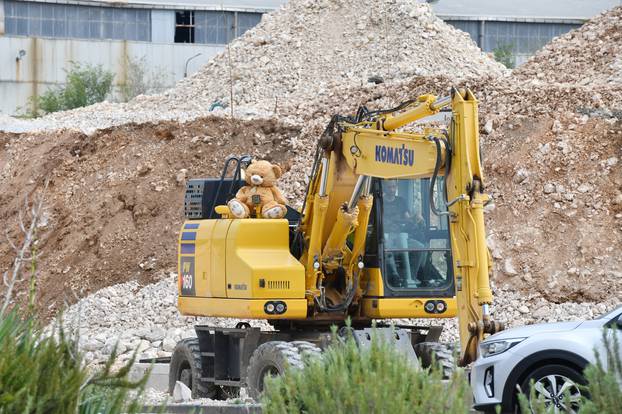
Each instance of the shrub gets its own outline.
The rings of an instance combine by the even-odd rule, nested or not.
[[[437,366],[430,370],[422,370],[414,368],[404,355],[382,341],[374,340],[370,349],[360,349],[352,339],[348,339],[345,343],[330,346],[321,358],[307,359],[305,368],[301,370],[291,370],[282,377],[267,378],[262,401],[265,413],[406,413],[468,413],[471,399],[467,381],[463,370],[457,370],[451,380],[443,383],[441,371]]]
[[[146,70],[147,64],[144,56],[135,60],[128,57],[126,61],[126,76],[125,83],[120,87],[121,99],[126,102],[139,95],[158,92],[164,89],[165,82],[163,69],[159,68],[155,68],[151,70]]]
[[[511,69],[515,67],[515,59],[513,53],[514,46],[510,44],[502,44],[497,46],[493,51],[494,58],[505,66]]]
[[[58,414],[75,413],[88,414],[139,413],[141,408],[138,399],[147,377],[134,383],[128,380],[129,371],[134,362],[134,358],[114,373],[112,367],[116,360],[116,351],[112,355],[102,370],[91,372],[86,368],[82,356],[77,347],[77,339],[67,337],[61,328],[55,335],[43,335],[32,318],[21,319],[15,310],[0,316],[0,413]],[[130,392],[137,392],[136,396],[130,397]]]
[[[72,62],[70,68],[66,71],[67,75],[65,86],[54,88],[48,90],[40,96],[35,98],[32,103],[33,109],[33,115],[37,116],[39,110],[48,113],[88,106],[105,100],[112,90],[112,84],[114,77],[114,73],[104,70],[101,65],[94,66],[87,64],[81,64]]]

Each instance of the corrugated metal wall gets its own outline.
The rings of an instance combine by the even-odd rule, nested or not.
[[[493,52],[499,48],[509,48],[515,57],[518,66],[555,37],[565,33],[581,25],[578,24],[564,23],[542,23],[530,22],[496,21],[458,20],[446,20],[446,22],[468,33],[477,44],[486,52]]]
[[[105,39],[171,43],[175,41],[176,10],[155,10],[126,7],[106,7],[8,0],[4,0],[5,24],[6,34],[26,36],[83,39]],[[224,45],[254,26],[261,20],[261,13],[195,10],[187,12],[192,15],[192,23],[194,27],[193,43],[216,44]]]
[[[129,8],[89,6],[32,2],[5,0],[5,28],[6,34],[14,35],[88,39],[109,39],[147,41],[151,41],[151,15],[150,10]]]

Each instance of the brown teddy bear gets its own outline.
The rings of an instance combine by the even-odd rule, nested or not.
[[[239,189],[234,199],[230,200],[228,203],[229,210],[234,218],[245,218],[250,217],[251,213],[258,207],[261,213],[261,217],[278,219],[284,217],[287,211],[286,204],[287,202],[279,190],[275,185],[276,180],[283,174],[280,167],[264,160],[258,161],[253,161],[246,169],[245,181],[248,184]]]

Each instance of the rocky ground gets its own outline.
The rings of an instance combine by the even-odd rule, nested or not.
[[[117,342],[121,360],[129,359],[137,348],[142,358],[166,357],[170,355],[177,341],[183,338],[196,336],[193,327],[200,324],[221,327],[234,327],[238,321],[225,318],[208,318],[188,317],[180,315],[176,307],[177,295],[177,278],[175,273],[157,272],[156,277],[161,278],[158,282],[144,286],[134,281],[107,287],[90,295],[68,308],[63,315],[63,327],[79,333],[81,347],[86,353],[86,359],[94,363],[101,363],[107,359]],[[612,297],[592,302],[567,302],[559,304],[548,300],[537,292],[523,293],[511,287],[494,288],[495,300],[492,313],[495,319],[506,322],[510,327],[539,322],[553,322],[563,320],[576,320],[593,318],[612,309],[620,303],[619,298]],[[398,320],[397,323],[424,325],[439,324],[444,326],[443,339],[450,343],[456,341],[458,336],[456,320]],[[268,330],[273,328],[264,320],[245,320],[253,326]]]

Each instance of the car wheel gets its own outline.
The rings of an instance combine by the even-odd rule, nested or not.
[[[551,409],[556,413],[577,413],[583,396],[582,394],[581,385],[585,385],[586,381],[582,374],[577,370],[564,365],[552,364],[540,367],[530,372],[520,386],[526,396],[531,408],[535,405],[535,401],[531,401],[531,387],[533,381],[533,397],[537,400],[541,400],[547,409]]]

